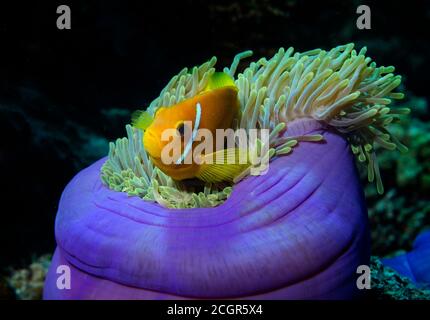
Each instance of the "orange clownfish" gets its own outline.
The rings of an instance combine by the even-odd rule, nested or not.
[[[154,165],[166,174],[176,180],[180,180],[196,178],[208,182],[231,181],[250,165],[227,161],[233,155],[238,156],[237,148],[218,150],[212,153],[202,154],[203,157],[214,159],[218,152],[222,152],[226,160],[222,164],[217,161],[197,161],[193,160],[187,164],[182,161],[192,153],[194,148],[200,143],[194,140],[198,129],[208,129],[212,134],[213,142],[216,147],[216,129],[227,129],[232,127],[233,121],[237,116],[239,112],[238,90],[230,76],[223,72],[216,72],[210,78],[207,85],[202,92],[195,96],[172,106],[159,108],[153,116],[143,111],[138,111],[133,114],[132,125],[137,128],[144,130],[143,144]],[[166,164],[162,159],[162,151],[170,141],[162,141],[162,134],[165,129],[175,129],[176,134],[181,138],[181,155],[175,162]],[[184,133],[185,129],[192,129],[192,136],[185,142]],[[184,128],[191,123],[193,128]]]

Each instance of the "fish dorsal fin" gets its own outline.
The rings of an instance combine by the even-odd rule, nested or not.
[[[204,181],[213,183],[217,182],[228,181],[232,182],[234,179],[236,177],[250,166],[249,160],[246,152],[238,148],[230,148],[221,150],[211,153],[204,155],[202,160],[205,162],[210,159],[213,163],[202,163],[199,167],[196,177]],[[222,156],[223,161],[220,163],[216,160],[218,156]],[[242,163],[238,160],[246,159],[246,163]]]
[[[142,130],[146,130],[150,125],[154,119],[148,112],[140,110],[137,110],[132,113],[131,119],[131,123],[133,127],[138,128]]]
[[[216,72],[212,74],[212,75],[208,80],[208,82],[204,90],[205,91],[213,90],[216,89],[224,87],[235,86],[235,84],[233,78],[228,74],[224,72]]]

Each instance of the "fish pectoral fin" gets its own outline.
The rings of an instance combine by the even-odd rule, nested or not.
[[[236,177],[250,166],[247,152],[238,148],[229,148],[202,156],[202,162],[199,167],[196,177],[203,181],[212,183],[224,181],[232,182]]]
[[[148,112],[140,110],[137,110],[132,113],[131,119],[131,123],[133,127],[138,128],[142,130],[146,130],[150,125],[154,119]]]
[[[216,89],[224,87],[228,87],[230,86],[235,87],[235,84],[233,78],[228,74],[224,72],[216,72],[208,79],[208,83],[203,91],[207,91]]]

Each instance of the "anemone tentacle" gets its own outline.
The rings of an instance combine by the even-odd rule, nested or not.
[[[235,122],[237,128],[250,129],[270,129],[268,157],[288,155],[301,141],[319,141],[324,138],[319,134],[302,136],[291,135],[287,129],[294,121],[302,119],[313,119],[332,127],[347,138],[358,162],[366,164],[369,182],[375,181],[379,194],[384,192],[375,151],[378,146],[391,150],[398,149],[401,153],[408,150],[387,128],[390,123],[401,120],[399,116],[409,113],[409,108],[390,108],[392,100],[403,99],[403,93],[393,91],[401,84],[401,76],[393,74],[395,67],[379,67],[366,56],[366,46],[357,52],[352,43],[333,48],[329,51],[317,49],[295,54],[293,48],[281,49],[270,59],[262,58],[255,62],[251,62],[241,73],[236,73],[241,60],[252,55],[252,51],[247,51],[237,54],[229,68],[223,68],[225,72],[235,78],[240,106],[240,116]],[[141,143],[144,133],[128,124],[126,128],[128,137],[110,143],[110,150],[108,159],[102,168],[102,181],[113,190],[121,191],[174,208],[215,206],[223,202],[231,192],[231,186],[219,185],[206,185],[204,192],[196,193],[184,184],[172,179],[153,166]],[[190,71],[186,67],[173,77],[157,98],[148,106],[147,111],[153,115],[158,108],[171,106],[196,95],[207,85],[209,77],[215,72],[216,56]],[[236,178],[236,182],[247,176],[250,172],[249,168]],[[264,150],[261,141],[257,141],[258,151]]]
[[[408,150],[386,128],[391,122],[399,120],[399,115],[410,113],[408,108],[391,108],[387,106],[394,100],[403,99],[403,93],[393,92],[401,83],[401,76],[393,74],[395,67],[377,67],[366,54],[366,46],[357,52],[352,43],[334,48],[328,51],[318,49],[302,53],[295,53],[293,48],[286,49],[282,48],[269,60],[263,58],[253,63],[237,76],[236,84],[239,89],[239,97],[242,108],[241,128],[267,128],[272,130],[270,146],[276,149],[278,156],[289,150],[287,145],[281,143],[283,138],[281,130],[273,134],[278,125],[282,125],[301,118],[312,118],[325,123],[346,135],[359,162],[366,162],[369,182],[376,180],[378,193],[384,193],[376,157],[375,144],[390,150],[397,149],[402,153]]]

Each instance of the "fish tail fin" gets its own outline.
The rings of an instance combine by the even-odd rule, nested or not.
[[[250,166],[248,155],[247,151],[237,148],[229,148],[210,153],[202,156],[202,162],[199,167],[196,177],[203,181],[212,183],[224,181],[231,181]]]
[[[149,127],[153,120],[153,118],[148,112],[140,110],[137,110],[132,113],[131,119],[131,123],[133,127],[145,130]]]

